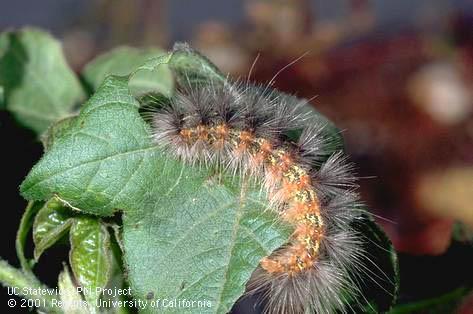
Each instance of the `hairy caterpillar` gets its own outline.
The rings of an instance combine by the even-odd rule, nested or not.
[[[185,162],[216,166],[221,170],[248,177],[258,178],[267,193],[271,210],[277,211],[281,219],[292,226],[294,231],[288,243],[269,256],[263,258],[247,286],[247,293],[263,293],[265,300],[267,313],[332,313],[338,311],[345,312],[348,306],[347,296],[358,294],[360,289],[356,277],[351,273],[364,272],[361,261],[364,255],[361,236],[350,227],[351,222],[360,215],[354,177],[351,172],[351,166],[341,152],[332,153],[326,160],[328,138],[323,136],[324,124],[311,125],[307,115],[300,109],[306,103],[289,96],[276,95],[266,88],[243,83],[226,82],[222,84],[211,83],[194,86],[183,83],[170,102],[151,114],[154,141]],[[296,141],[289,136],[289,131],[302,128],[302,133]]]

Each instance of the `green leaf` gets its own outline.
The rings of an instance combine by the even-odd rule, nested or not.
[[[54,197],[47,202],[39,211],[35,218],[33,228],[33,240],[35,245],[34,254],[35,260],[37,261],[45,250],[57,242],[60,238],[64,236],[72,224],[73,221],[70,210],[63,205],[57,198]]]
[[[406,314],[425,313],[434,314],[453,313],[457,313],[455,310],[464,297],[472,290],[465,287],[461,287],[454,290],[434,298],[411,303],[397,305],[388,312],[390,314]]]
[[[32,300],[40,303],[38,310],[39,313],[63,313],[57,306],[53,306],[54,298],[54,291],[49,290],[53,293],[35,294],[31,293],[31,289],[35,289],[45,291],[49,288],[40,283],[34,276],[27,275],[22,271],[9,265],[6,261],[0,259],[0,284],[5,287],[11,287],[16,288],[19,295],[26,299]],[[18,302],[16,306],[21,307]]]
[[[4,89],[3,86],[0,86],[0,109],[5,109],[5,101],[4,97],[5,97],[4,93]]]
[[[126,208],[131,196],[143,194],[149,187],[141,185],[144,174],[153,173],[152,165],[147,161],[154,158],[156,151],[150,140],[149,129],[140,116],[137,109],[139,105],[129,92],[126,80],[109,77],[100,89],[84,106],[80,114],[71,124],[64,136],[56,140],[56,142],[32,170],[19,189],[27,199],[47,199],[56,194],[73,208],[101,216],[111,216],[116,208]]]
[[[24,254],[24,250],[26,242],[29,232],[32,227],[35,216],[45,203],[41,202],[36,202],[32,201],[29,202],[21,219],[16,238],[16,249],[17,255],[21,265],[23,271],[26,273],[32,274],[31,266],[30,261],[26,258]]]
[[[388,311],[396,302],[399,289],[399,267],[396,252],[390,240],[384,232],[374,221],[369,213],[365,213],[360,219],[354,221],[351,227],[364,237],[364,246],[366,253],[362,261],[362,268],[359,268],[366,274],[360,277],[356,273],[352,280],[361,283],[362,293],[365,298],[369,303],[364,309],[359,309],[360,304],[353,305],[354,312],[378,313]]]
[[[190,48],[187,44],[176,44],[172,52],[148,60],[140,66],[131,74],[130,81],[131,82],[135,81],[135,76],[142,75],[142,73],[151,73],[169,68],[172,72],[178,84],[207,84],[211,81],[215,83],[222,83],[225,81],[225,77],[216,66],[211,63],[207,58]],[[143,95],[138,94],[132,89],[133,94],[138,97]],[[155,90],[154,93],[159,93],[159,90]],[[166,94],[162,95],[166,97],[170,97]]]
[[[131,95],[125,79],[109,77],[98,91],[83,108],[79,116],[66,134],[57,141],[32,170],[21,187],[22,194],[28,199],[43,199],[55,194],[75,208],[101,215],[111,215],[116,207],[123,210],[125,259],[129,280],[135,296],[144,300],[161,296],[193,296],[209,300],[213,306],[209,309],[203,309],[202,313],[225,313],[244,291],[246,282],[261,258],[284,243],[288,238],[289,230],[275,223],[275,214],[264,210],[267,205],[258,189],[249,189],[244,194],[228,181],[218,181],[211,171],[182,165],[179,161],[165,154],[151,142],[150,130],[138,113],[138,104]],[[168,280],[161,280],[166,276],[177,276]]]
[[[207,58],[191,48],[186,44],[179,43],[174,45],[172,55],[169,64],[171,69],[176,76],[176,80],[180,83],[190,82],[193,84],[197,84],[202,83],[207,84],[211,81],[218,82],[224,82],[226,79],[225,75],[212,63]]]
[[[40,137],[42,143],[45,151],[49,150],[49,148],[53,145],[56,140],[64,135],[70,128],[73,124],[76,116],[70,116],[53,123],[48,128]]]
[[[80,293],[78,293],[76,285],[74,283],[69,271],[66,265],[63,270],[60,274],[58,280],[58,287],[61,292],[60,297],[60,301],[62,302],[61,307],[64,313],[77,314],[89,314],[89,313]]]
[[[210,300],[211,308],[189,309],[201,313],[227,313],[238,298],[244,291],[245,284],[261,258],[268,255],[274,250],[282,245],[289,236],[289,230],[273,222],[277,219],[271,211],[264,211],[267,206],[259,193],[251,189],[239,195],[240,191],[227,181],[220,182],[214,177],[203,178],[195,175],[195,171],[186,167],[171,167],[164,162],[161,167],[162,175],[159,189],[153,193],[163,196],[156,199],[152,211],[145,210],[124,212],[124,242],[130,282],[137,296],[143,299],[169,299]],[[177,308],[169,312],[184,313],[183,309]]]
[[[72,112],[74,106],[81,102],[85,96],[78,80],[66,62],[59,42],[43,31],[31,28],[25,28],[19,31],[5,32],[0,37],[0,85],[3,86],[6,109],[12,112],[19,122],[39,133],[45,130],[51,123],[68,115]]]
[[[104,300],[105,304],[104,308],[108,309],[109,312],[119,314],[126,314],[132,312],[132,307],[128,303],[124,305],[118,306],[113,306],[113,304],[120,304],[119,302],[129,301],[132,300],[132,296],[131,291],[125,281],[125,278],[123,266],[123,258],[121,249],[117,237],[117,225],[113,225],[112,227],[114,231],[115,237],[112,237],[111,246],[112,255],[111,264],[111,272],[110,279],[105,289],[119,289],[125,293],[115,295],[105,294],[101,295],[101,299]],[[112,304],[112,306],[108,307],[107,304]]]
[[[473,228],[465,223],[458,221],[456,222],[455,222],[453,226],[453,230],[452,239],[462,243],[466,243],[472,245],[473,245]]]
[[[86,300],[89,304],[92,311],[94,311],[95,305],[101,293],[96,288],[104,288],[110,280],[111,270],[111,260],[110,237],[107,228],[101,223],[99,219],[91,217],[81,217],[75,219],[70,231],[70,240],[71,244],[70,259],[71,268],[78,282],[84,289],[84,295]]]
[[[166,53],[158,48],[143,49],[139,49],[128,47],[120,47],[101,55],[86,65],[83,72],[84,80],[95,90],[97,90],[107,75],[125,76],[129,74],[148,60],[152,58],[158,58]],[[173,79],[170,71],[167,66],[163,66],[155,71],[143,71],[136,74],[130,82],[130,87],[138,96],[149,92],[158,92],[169,97],[173,90]]]

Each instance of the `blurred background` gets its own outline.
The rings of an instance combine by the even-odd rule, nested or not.
[[[281,69],[296,59],[301,58],[278,75],[273,85],[283,91],[314,100],[310,102],[343,130],[347,151],[357,166],[363,199],[372,210],[400,253],[401,277],[401,303],[436,297],[459,287],[473,285],[473,249],[473,85],[473,0],[396,0],[285,0],[203,0],[195,1],[173,0],[95,0],[29,1],[18,0],[0,2],[0,31],[28,25],[47,29],[62,41],[68,61],[76,71],[97,55],[119,45],[172,47],[174,41],[186,41],[206,55],[224,71],[236,77],[247,77],[254,62],[250,80],[266,83]],[[31,166],[41,155],[41,145],[33,144],[34,138],[28,131],[15,129],[15,136],[1,135],[13,151],[6,158],[18,165],[7,181],[6,201],[12,214],[12,231],[2,230],[4,242],[11,244],[24,203],[12,182],[20,183]],[[473,313],[473,306],[464,303],[457,305],[460,313]],[[2,113],[2,125],[13,128],[14,122],[6,113]],[[7,259],[15,263],[14,250],[11,245]]]

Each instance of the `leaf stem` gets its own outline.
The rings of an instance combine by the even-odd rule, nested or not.
[[[43,204],[42,202],[38,202],[30,201],[27,206],[23,215],[20,222],[20,225],[17,232],[16,243],[15,241],[17,255],[21,266],[24,272],[29,276],[34,277],[32,270],[30,261],[25,257],[24,253],[24,249],[28,234],[33,224],[34,217]]]
[[[34,297],[34,300],[41,300],[42,308],[45,312],[50,313],[62,313],[59,308],[53,308],[52,305],[54,298],[53,296],[46,293],[45,295],[38,294],[30,295],[24,293],[25,290],[30,289],[49,289],[42,284],[35,278],[31,276],[26,274],[20,270],[13,267],[1,258],[0,260],[0,282],[3,286],[8,287],[12,287],[17,288],[16,292],[26,298]]]

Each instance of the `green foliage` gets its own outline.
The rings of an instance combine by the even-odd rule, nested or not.
[[[103,216],[111,216],[116,208],[126,209],[130,206],[134,208],[141,202],[135,197],[141,197],[152,184],[143,179],[153,172],[153,162],[158,154],[150,139],[149,129],[138,113],[139,104],[131,95],[127,86],[127,80],[109,77],[98,91],[83,107],[79,115],[62,135],[33,168],[21,187],[22,194],[28,199],[46,200],[57,194],[71,206],[92,214]]]
[[[34,254],[35,261],[37,261],[43,252],[57,242],[68,230],[72,224],[73,220],[71,216],[68,208],[64,207],[58,199],[52,198],[42,207],[36,215],[33,226],[33,240],[35,245]]]
[[[70,232],[70,241],[71,245],[70,258],[69,257],[72,270],[77,281],[85,290],[85,299],[92,309],[96,303],[100,296],[100,292],[96,288],[104,288],[107,284],[110,278],[111,272],[111,263],[110,236],[106,227],[102,224],[100,220],[89,217],[81,217],[74,220]]]
[[[461,287],[440,296],[433,298],[407,304],[399,305],[390,310],[387,314],[405,314],[426,313],[433,314],[456,313],[455,309],[461,302],[464,297],[468,295],[471,290],[464,287]]]
[[[84,93],[79,81],[67,64],[59,42],[43,31],[29,28],[16,31],[3,33],[0,37],[0,85],[3,89],[5,108],[15,116],[19,122],[38,133],[42,132],[53,122],[70,114],[74,107],[84,99]]]
[[[164,51],[155,48],[142,50],[129,47],[120,47],[101,55],[86,65],[82,73],[85,80],[92,88],[95,92],[99,88],[105,78],[109,75],[122,76],[126,76],[145,63],[149,59],[165,55]],[[138,73],[130,82],[130,89],[139,96],[150,92],[158,92],[166,96],[170,96],[173,89],[173,81],[170,70],[166,66],[162,66],[153,71]]]
[[[76,300],[83,297],[91,304],[103,297],[96,293],[77,295],[71,289],[73,281],[94,292],[97,287],[124,287],[129,283],[134,298],[149,302],[158,299],[208,300],[211,306],[207,308],[172,308],[167,312],[227,313],[244,291],[246,283],[261,259],[286,242],[291,232],[287,226],[279,223],[275,213],[267,209],[267,198],[256,183],[237,178],[230,178],[216,171],[182,164],[152,143],[150,128],[139,113],[142,97],[148,95],[165,99],[173,94],[174,80],[198,85],[207,82],[222,84],[226,77],[205,58],[182,45],[166,55],[159,50],[118,49],[99,57],[87,65],[83,72],[84,80],[95,92],[81,108],[77,115],[73,115],[72,106],[82,95],[81,89],[70,82],[78,79],[65,79],[65,72],[73,75],[59,56],[60,48],[50,37],[34,29],[2,35],[0,41],[0,70],[3,60],[12,60],[18,42],[30,53],[36,48],[38,54],[24,59],[36,62],[20,62],[6,74],[0,73],[0,84],[5,86],[7,109],[19,108],[43,117],[42,123],[20,115],[19,119],[39,133],[54,121],[42,138],[46,153],[29,173],[20,188],[22,196],[36,203],[27,207],[17,239],[18,254],[26,272],[30,266],[23,253],[26,236],[32,227],[36,260],[52,245],[69,233],[71,275],[66,268],[60,275],[59,282],[68,292],[64,297]],[[32,98],[32,89],[42,84],[32,80],[39,71],[54,71],[40,62],[49,46],[55,48],[50,51],[68,71],[59,71],[68,87],[56,82],[48,90],[49,97],[64,105],[60,114],[52,117],[45,106],[51,106],[51,102],[40,102],[45,90],[39,90],[39,106]],[[368,219],[358,228],[382,250],[374,251],[385,264],[384,274],[394,277],[397,273],[395,256],[391,245],[380,229],[373,230],[374,223]],[[306,107],[313,121],[326,121],[325,137],[330,138],[330,151],[341,149],[343,142],[336,127],[318,112]],[[380,308],[389,308],[392,296],[381,300],[371,300]],[[161,312],[162,308],[147,307],[143,312]],[[17,77],[27,78],[12,85],[8,81]],[[291,136],[297,138],[301,130],[294,130]],[[90,312],[99,311],[91,305]],[[124,282],[124,272],[129,282]],[[397,288],[394,282],[393,295]]]
[[[4,89],[1,85],[0,88],[0,109],[4,109],[5,105],[4,98]]]
[[[125,257],[130,283],[137,296],[144,299],[150,295],[171,298],[179,295],[206,298],[214,305],[209,311],[223,313],[229,310],[231,306],[244,291],[244,285],[261,258],[284,243],[288,237],[288,231],[283,227],[273,223],[276,217],[269,212],[261,214],[265,208],[264,195],[259,195],[259,189],[251,187],[244,193],[228,180],[218,178],[210,172],[185,166],[163,153],[151,143],[149,129],[138,113],[138,106],[127,87],[127,80],[109,76],[100,89],[83,108],[68,132],[58,139],[27,177],[21,188],[23,195],[30,199],[47,199],[56,194],[73,207],[81,211],[103,216],[111,215],[117,207],[123,211]]]
[[[32,275],[31,270],[31,262],[26,258],[24,254],[24,250],[27,239],[29,232],[33,225],[34,220],[36,215],[43,205],[43,202],[35,202],[31,201],[33,202],[29,202],[21,219],[16,238],[16,249],[17,255],[21,265],[23,271],[29,275]]]
[[[45,151],[47,151],[54,143],[57,138],[59,138],[68,131],[70,127],[74,122],[76,116],[70,116],[53,123],[40,137],[42,143]]]
[[[60,274],[58,280],[58,287],[62,293],[60,296],[60,300],[62,301],[64,305],[62,309],[65,313],[72,314],[89,314],[87,307],[77,306],[79,304],[83,301],[81,294],[78,292],[73,279],[67,267],[64,267],[64,270]]]
[[[363,267],[369,276],[362,278],[358,278],[354,277],[354,280],[360,282],[363,289],[362,293],[369,302],[361,308],[359,305],[355,305],[355,311],[367,313],[383,313],[391,309],[397,298],[399,287],[399,269],[396,251],[391,242],[384,232],[374,221],[367,213],[352,223],[352,228],[364,236],[364,247],[366,254],[361,260]]]

